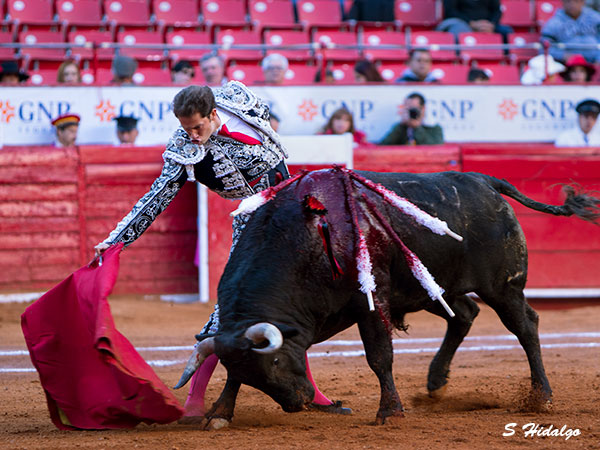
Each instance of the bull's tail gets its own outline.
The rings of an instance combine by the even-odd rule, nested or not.
[[[595,197],[579,190],[571,185],[563,185],[563,191],[567,197],[563,205],[551,205],[535,201],[526,196],[505,180],[486,175],[484,175],[487,182],[491,187],[499,193],[510,197],[527,207],[542,212],[559,216],[575,216],[598,225],[598,220],[600,217],[600,198]]]

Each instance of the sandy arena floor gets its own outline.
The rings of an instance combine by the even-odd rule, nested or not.
[[[379,386],[363,356],[345,357],[340,352],[363,349],[361,345],[341,346],[330,343],[311,348],[311,368],[321,389],[332,399],[341,400],[355,412],[350,416],[337,416],[316,412],[286,413],[265,394],[244,386],[239,395],[234,421],[229,428],[208,432],[189,425],[141,425],[134,429],[122,431],[58,431],[50,421],[44,394],[36,372],[15,373],[12,368],[32,368],[28,355],[7,355],[6,351],[26,349],[20,326],[20,316],[27,304],[0,304],[0,448],[15,449],[101,449],[124,448],[183,449],[238,448],[251,449],[324,448],[328,449],[369,448],[443,449],[570,448],[599,449],[600,442],[600,305],[564,310],[539,309],[544,362],[554,393],[554,407],[550,413],[523,412],[521,401],[529,385],[529,370],[525,355],[517,341],[506,338],[509,334],[493,311],[485,305],[468,336],[481,338],[466,341],[454,359],[449,387],[445,398],[436,403],[427,398],[425,384],[428,365],[439,342],[421,339],[443,337],[445,322],[427,313],[408,315],[409,335],[398,333],[394,366],[395,379],[407,416],[391,425],[373,426],[379,402]],[[151,298],[118,297],[110,300],[117,328],[136,346],[190,345],[212,309],[210,305],[168,303]],[[567,440],[563,437],[525,436],[522,427],[530,423],[581,432]],[[183,363],[154,368],[160,378],[172,387],[181,375]],[[183,350],[175,352],[141,352],[146,360],[186,360],[190,352]],[[224,383],[226,372],[219,366],[209,386],[208,401],[215,401]],[[334,339],[359,340],[357,328],[351,328]],[[505,424],[516,423],[513,436],[504,437]],[[186,387],[174,393],[183,405],[187,393]]]

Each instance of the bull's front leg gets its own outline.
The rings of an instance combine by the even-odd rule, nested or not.
[[[232,419],[236,400],[241,384],[240,382],[232,380],[228,375],[227,381],[223,390],[219,397],[205,416],[207,421],[204,428],[208,430],[216,430],[228,426]]]
[[[380,405],[376,418],[376,424],[384,424],[389,417],[404,417],[403,413],[404,409],[401,402],[394,382],[392,370],[393,356],[393,350],[391,338],[377,311],[372,312],[366,312],[358,323],[360,333],[365,350],[367,360],[370,367],[379,379],[381,392]]]

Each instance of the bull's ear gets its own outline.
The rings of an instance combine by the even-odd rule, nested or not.
[[[284,324],[278,323],[273,323],[281,332],[284,339],[287,338],[291,338],[299,334],[299,331],[295,328]]]

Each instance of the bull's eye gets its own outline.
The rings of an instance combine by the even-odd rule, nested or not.
[[[279,360],[278,358],[274,358],[273,363],[274,365],[278,365],[279,364]]]

